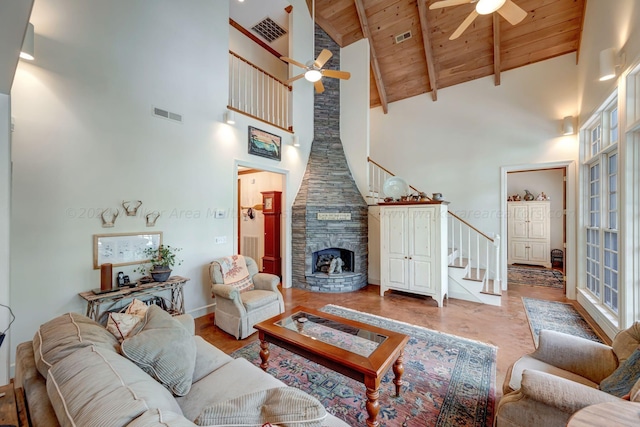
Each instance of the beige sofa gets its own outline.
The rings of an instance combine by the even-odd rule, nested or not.
[[[302,391],[287,386],[245,359],[234,359],[194,334],[194,322],[192,316],[184,315],[174,318],[152,305],[132,336],[121,343],[106,329],[89,318],[76,313],[67,313],[42,325],[36,333],[33,341],[22,343],[17,347],[15,386],[23,388],[31,425],[47,427],[64,426],[121,426],[138,427],[161,426],[178,427],[202,425],[231,425],[235,422],[260,423],[265,421],[290,426],[347,426],[347,424],[327,413],[317,400]]]
[[[640,380],[631,375],[625,375],[640,364],[640,321],[616,335],[611,347],[582,338],[549,330],[540,331],[538,348],[532,353],[521,357],[509,368],[503,387],[503,396],[496,408],[495,427],[565,426],[571,416],[582,408],[599,403],[624,401],[617,394],[635,402],[640,402]]]

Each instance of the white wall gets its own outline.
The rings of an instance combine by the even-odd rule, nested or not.
[[[340,112],[340,136],[347,161],[354,179],[363,197],[368,195],[368,180],[366,159],[369,154],[369,134],[370,130],[369,121],[370,110],[369,105],[370,90],[369,43],[366,38],[341,49],[340,56],[340,69],[351,73],[351,78],[340,82],[341,99]]]
[[[288,80],[288,65],[260,46],[252,40],[232,26],[229,26],[229,49],[249,61],[261,68],[282,81]],[[279,52],[286,56],[287,52]]]
[[[510,195],[518,194],[523,197],[527,188],[536,198],[542,191],[549,197],[550,203],[550,249],[561,249],[564,253],[563,240],[563,178],[564,174],[562,169],[555,169],[553,170],[547,170],[524,172],[515,172],[507,174],[507,194]]]
[[[429,93],[389,104],[389,113],[384,115],[380,107],[371,110],[371,158],[404,179],[425,193],[441,192],[450,203],[449,209],[484,232],[500,234],[500,227],[503,216],[501,194],[501,167],[516,165],[576,160],[577,153],[576,137],[560,137],[560,121],[565,115],[577,114],[575,54],[570,54],[502,73],[502,84],[496,87],[491,76],[440,90],[437,102],[433,102]]]
[[[11,190],[11,146],[10,123],[10,95],[0,94],[0,305],[11,306],[10,297],[10,222]],[[0,350],[0,383],[5,384],[9,382],[9,351],[11,343],[9,331]],[[9,311],[4,307],[0,307],[0,333],[8,327],[10,320]]]
[[[291,141],[288,133],[239,115],[235,127],[221,123],[228,96],[228,2],[192,0],[187,7],[170,0],[155,0],[152,8],[143,0],[130,1],[86,2],[79,0],[38,0],[31,19],[38,30],[38,56],[33,64],[20,63],[15,79],[11,100],[17,127],[13,136],[12,260],[11,301],[18,318],[12,329],[13,353],[18,342],[31,339],[39,324],[66,311],[85,312],[85,304],[77,294],[98,286],[99,272],[92,269],[92,238],[93,234],[145,231],[144,218],[119,216],[113,229],[102,228],[97,213],[106,207],[117,208],[123,200],[142,200],[141,214],[154,210],[163,212],[153,231],[163,231],[165,243],[182,248],[183,264],[173,272],[191,278],[185,288],[186,310],[200,316],[211,301],[206,266],[211,259],[233,253],[237,234],[236,189],[236,169],[238,162],[264,169],[274,168],[288,173],[286,205],[289,210],[303,174],[309,149],[284,146],[281,162],[247,154],[247,125],[252,125],[282,136],[284,145]],[[294,125],[304,141],[311,141],[311,90],[294,90]],[[152,105],[182,114],[185,121],[181,124],[151,116]],[[311,51],[311,38],[301,33],[294,46],[301,51]],[[295,0],[301,28],[311,20],[303,14],[304,0]],[[228,216],[217,220],[211,215],[217,209],[223,209]],[[226,236],[226,244],[213,244],[216,236]],[[123,268],[134,280],[138,276],[128,268]]]
[[[612,47],[618,52],[624,51],[626,59],[622,68],[618,69],[618,74],[631,64],[640,58],[640,3],[636,0],[617,0],[613,2],[609,0],[588,0],[580,48],[580,60],[578,66],[578,94],[580,105],[580,123],[584,123],[614,89],[617,84],[617,79],[602,82],[598,81],[599,67],[599,54],[601,50]]]

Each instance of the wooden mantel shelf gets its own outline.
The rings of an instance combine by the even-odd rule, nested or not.
[[[447,205],[451,202],[445,201],[438,201],[432,200],[430,201],[408,201],[386,202],[379,202],[378,205],[390,206],[403,205],[426,205],[443,204]]]

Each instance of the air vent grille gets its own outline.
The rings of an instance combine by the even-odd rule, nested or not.
[[[163,118],[182,123],[183,120],[182,115],[159,108],[155,107],[153,107],[153,114],[154,116]]]
[[[402,43],[403,42],[413,37],[411,31],[407,31],[407,32],[400,34],[399,34],[395,36],[396,44]]]
[[[270,43],[286,34],[288,32],[272,20],[271,18],[267,17],[252,27],[251,29],[262,37]]]

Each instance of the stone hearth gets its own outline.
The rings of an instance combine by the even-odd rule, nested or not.
[[[360,289],[367,284],[368,254],[368,206],[358,189],[349,169],[340,138],[340,83],[338,79],[324,78],[325,92],[314,96],[314,135],[309,160],[301,186],[292,207],[292,272],[293,286],[319,292],[347,292]],[[336,250],[341,254],[349,253],[350,266],[341,273],[315,272],[314,253],[330,249]],[[329,49],[334,55],[327,65],[331,69],[339,69],[339,47],[323,30],[316,26],[316,57],[323,48]]]

